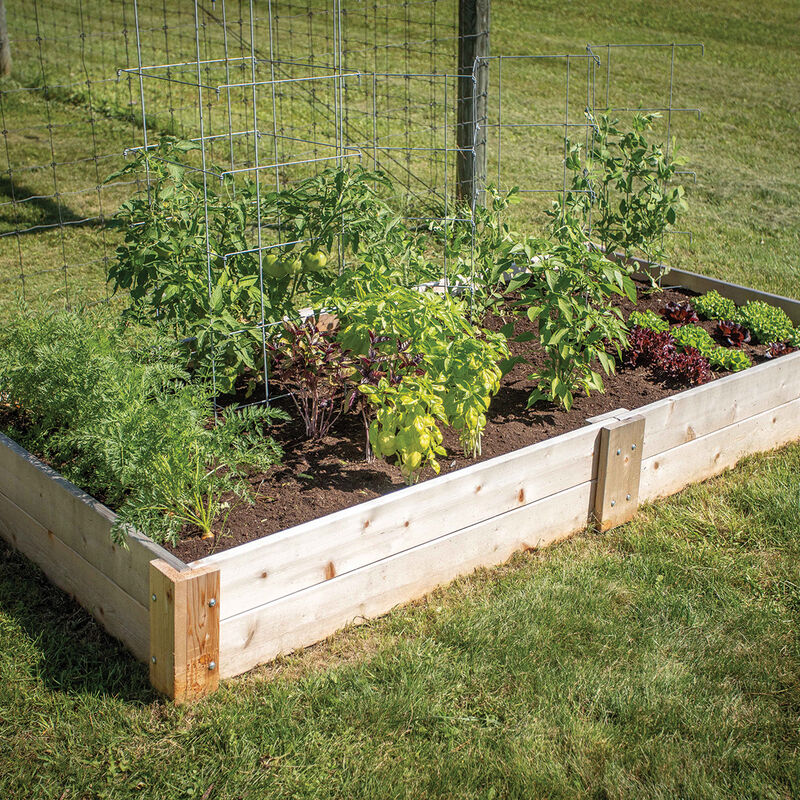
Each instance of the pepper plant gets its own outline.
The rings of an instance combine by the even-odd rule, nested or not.
[[[577,232],[570,240],[555,244],[546,258],[530,266],[531,280],[522,291],[519,305],[530,320],[538,324],[538,340],[545,353],[545,363],[531,375],[537,386],[528,398],[528,408],[544,398],[570,410],[576,391],[604,391],[602,377],[596,365],[607,375],[615,370],[614,356],[606,351],[609,345],[619,356],[626,345],[626,329],[621,312],[609,303],[614,294],[628,297],[632,302],[636,303],[636,288],[628,274],[597,251],[584,247]]]

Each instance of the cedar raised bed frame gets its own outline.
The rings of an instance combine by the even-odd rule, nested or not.
[[[799,351],[631,411],[623,409],[592,419],[582,428],[187,564],[135,531],[124,549],[113,544],[109,535],[115,515],[6,437],[0,437],[0,535],[37,564],[52,582],[70,594],[139,659],[149,663],[151,683],[178,703],[213,692],[220,679],[238,675],[281,654],[316,643],[350,622],[379,615],[477,567],[500,564],[518,550],[543,547],[594,524],[602,531],[631,519],[640,503],[669,495],[733,466],[740,458],[800,439],[800,355]],[[800,302],[673,269],[668,282],[699,292],[715,289],[739,303],[761,299],[781,307],[800,325]]]

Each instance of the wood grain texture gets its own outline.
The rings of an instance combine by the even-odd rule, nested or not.
[[[676,447],[643,460],[640,488],[640,503],[671,495],[692,483],[703,481],[732,467],[744,456],[777,448],[800,439],[800,398],[789,402],[692,440]]]
[[[480,567],[504,563],[515,551],[545,546],[586,528],[595,485],[589,481],[543,499],[437,539],[222,621],[221,630],[222,678],[232,677],[285,653],[318,642],[344,626],[383,614],[395,606],[422,596],[436,587]]]
[[[47,530],[99,570],[142,605],[146,607],[148,603],[148,564],[155,558],[161,558],[178,569],[187,568],[180,560],[139,532],[129,531],[126,548],[112,543],[110,531],[116,517],[112,511],[86,493],[82,491],[7,437],[0,433],[0,491]]]
[[[645,419],[640,415],[632,415],[622,420],[616,420],[606,423],[601,431],[597,464],[597,485],[594,504],[594,522],[599,531],[603,532],[626,522],[634,517],[638,507],[643,438],[645,433]]]
[[[178,571],[164,561],[154,560],[150,565],[150,681],[155,688],[178,703],[191,702],[213,692],[218,686],[220,672],[219,667],[220,588],[218,570],[206,568],[189,571]]]
[[[0,492],[0,536],[38,566],[53,584],[67,593],[88,611],[108,633],[122,642],[138,660],[147,661],[149,651],[149,624],[147,608],[112,581],[100,570],[86,560],[7,497]]]
[[[225,602],[224,619],[339,575],[588,481],[593,478],[594,453],[600,429],[600,424],[586,427],[382,497],[192,563],[192,567],[212,565],[220,569]]]
[[[800,351],[682,392],[630,412],[646,418],[646,433],[643,449],[644,459],[704,436],[714,431],[764,412],[800,397]]]

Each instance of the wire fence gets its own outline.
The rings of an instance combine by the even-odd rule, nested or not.
[[[14,57],[14,74],[0,83],[0,120],[5,169],[0,168],[0,301],[44,299],[69,306],[108,298],[106,272],[120,240],[105,224],[122,202],[146,187],[136,177],[103,182],[124,163],[131,150],[152,145],[165,133],[199,142],[205,167],[216,176],[258,177],[260,189],[279,189],[332,165],[357,160],[392,176],[398,214],[417,224],[459,222],[455,183],[458,142],[458,1],[448,0],[392,2],[353,0],[203,0],[32,0],[9,5],[8,22]],[[590,45],[579,53],[497,55],[475,64],[486,71],[485,115],[476,119],[474,148],[485,150],[485,174],[475,175],[479,190],[492,183],[502,192],[517,186],[524,201],[510,212],[516,222],[535,229],[549,200],[567,192],[566,140],[589,142],[588,114],[607,109],[623,117],[641,109],[661,110],[664,140],[676,132],[678,120],[700,113],[684,100],[679,80],[680,66],[703,49],[698,45]],[[662,59],[636,97],[627,91],[637,64],[644,49]]]
[[[249,170],[254,156],[254,110],[258,115],[260,136],[270,133],[270,160],[277,183],[295,180],[339,159],[344,146],[359,148],[374,165],[392,175],[409,197],[423,198],[444,183],[445,159],[440,152],[447,122],[442,112],[444,72],[453,70],[457,45],[456,0],[420,0],[405,3],[313,0],[283,2],[143,0],[32,0],[8,5],[8,24],[14,59],[12,76],[0,82],[0,123],[4,164],[0,168],[0,297],[5,303],[18,294],[28,301],[43,297],[67,305],[107,298],[105,274],[118,242],[105,224],[122,201],[143,187],[134,180],[103,182],[124,163],[125,152],[168,133],[185,139],[202,138],[211,161]]]

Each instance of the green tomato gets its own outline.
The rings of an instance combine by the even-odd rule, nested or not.
[[[276,254],[268,254],[262,261],[264,273],[272,277],[279,278],[283,277],[288,273],[285,265]]]
[[[305,253],[302,260],[305,269],[311,272],[319,272],[327,265],[327,257],[323,252],[315,251],[310,251]]]
[[[303,264],[301,258],[297,257],[288,263],[288,270],[289,274],[299,274],[302,270]]]

